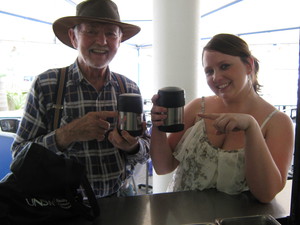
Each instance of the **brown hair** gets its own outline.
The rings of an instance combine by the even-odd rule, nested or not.
[[[244,40],[237,36],[230,34],[217,34],[209,41],[203,49],[202,57],[203,59],[203,55],[204,51],[216,51],[220,52],[224,54],[240,57],[241,61],[247,64],[249,64],[248,60],[247,59],[251,56],[254,60],[254,70],[251,74],[251,78],[254,90],[257,94],[260,90],[261,86],[258,81],[257,79],[257,75],[259,70],[259,63],[258,59],[253,56],[250,51],[248,45]]]

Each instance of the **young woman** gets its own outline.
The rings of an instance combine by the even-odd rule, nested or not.
[[[202,190],[210,188],[214,188],[229,194],[236,194],[249,190],[260,202],[270,202],[285,185],[293,151],[294,137],[292,122],[288,116],[278,110],[258,95],[260,86],[257,80],[257,74],[259,67],[258,60],[251,53],[246,42],[239,37],[229,34],[218,34],[212,38],[204,48],[202,56],[202,61],[208,85],[215,94],[214,96],[204,97],[195,99],[185,106],[184,117],[185,127],[183,131],[167,135],[158,130],[158,126],[162,125],[167,116],[165,113],[168,109],[155,105],[159,95],[154,95],[152,99],[153,105],[151,112],[151,117],[153,125],[150,151],[154,168],[157,174],[166,174],[176,170],[169,188],[171,191],[194,190]]]

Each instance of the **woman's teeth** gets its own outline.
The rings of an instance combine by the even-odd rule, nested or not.
[[[218,86],[217,85],[218,89],[222,89],[228,86],[229,84],[230,83],[227,83],[223,84]]]

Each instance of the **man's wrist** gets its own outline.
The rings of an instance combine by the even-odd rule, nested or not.
[[[55,136],[56,144],[58,148],[60,151],[64,151],[68,146],[70,143],[69,144],[68,139],[66,133],[65,128],[62,127],[56,130],[55,131]]]

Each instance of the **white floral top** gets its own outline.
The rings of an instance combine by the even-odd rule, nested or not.
[[[207,137],[204,120],[200,118],[195,124],[187,130],[177,146],[173,154],[180,163],[175,172],[172,180],[168,187],[168,191],[202,190],[211,188],[215,188],[220,191],[230,194],[238,194],[249,189],[246,182],[245,174],[244,149],[231,150],[229,151],[212,146]],[[266,122],[278,111],[276,110],[269,115],[261,126],[261,130],[266,123]],[[204,98],[202,101],[202,111],[204,111]]]

